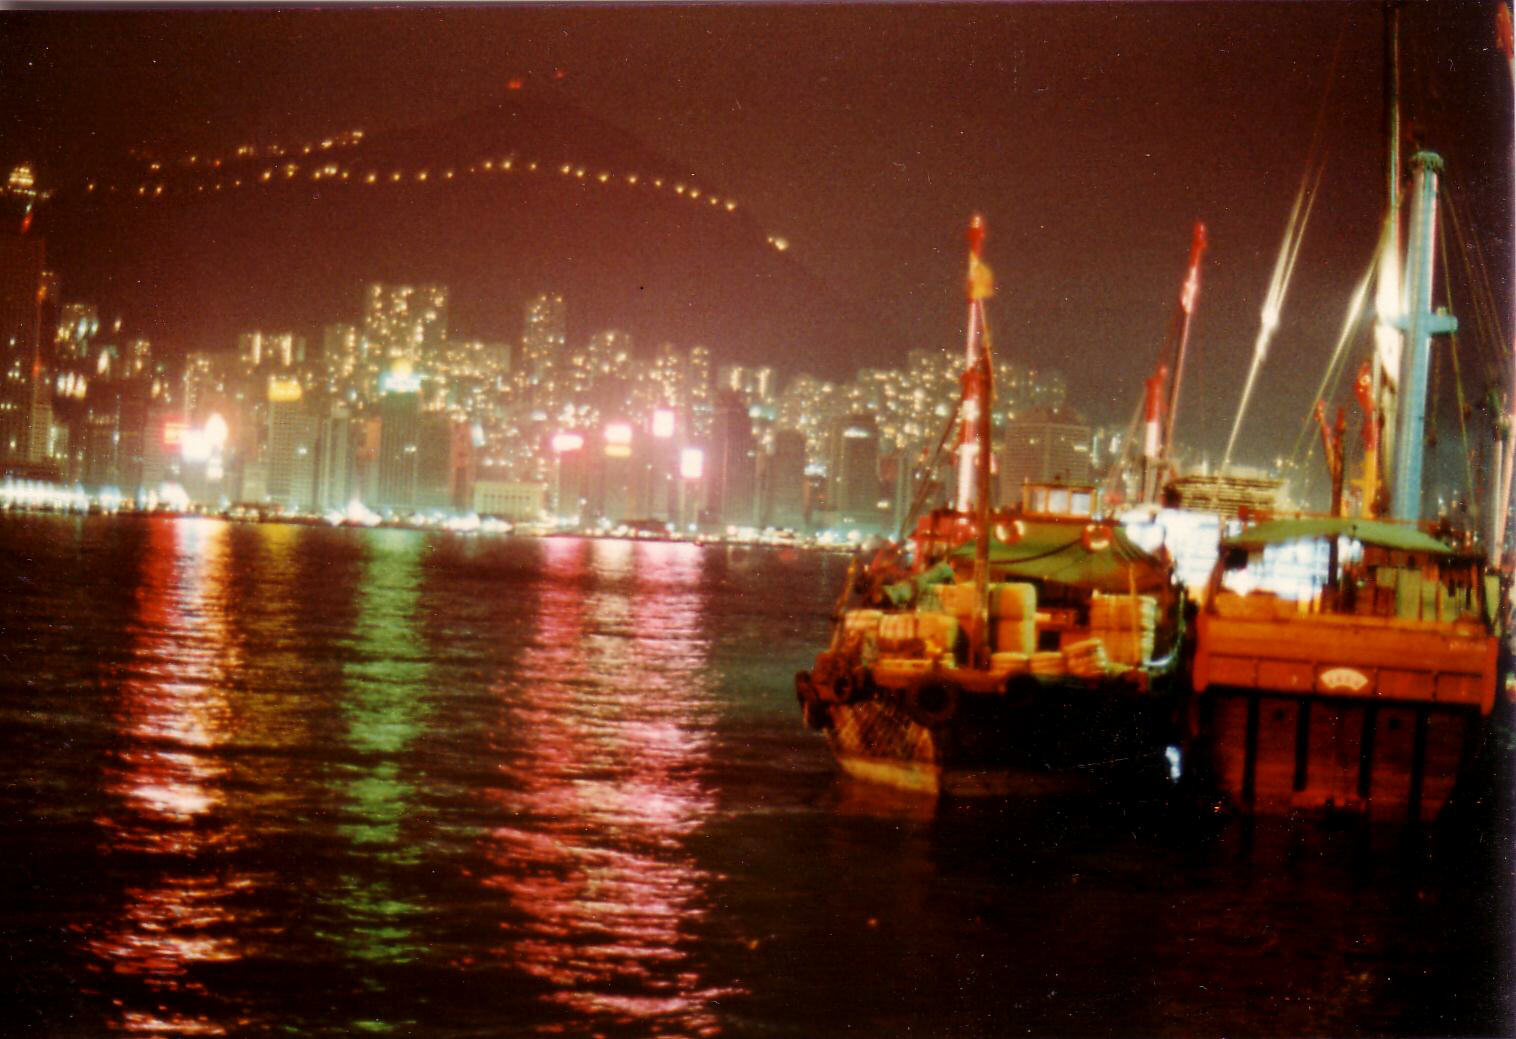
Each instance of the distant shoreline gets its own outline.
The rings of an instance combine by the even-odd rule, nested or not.
[[[19,505],[12,503],[0,507],[0,518],[27,517],[47,517],[81,519],[176,520],[180,519],[209,520],[242,525],[281,525],[354,530],[398,530],[488,538],[512,537],[533,539],[560,538],[665,543],[684,543],[706,546],[795,549],[843,554],[851,554],[860,550],[861,544],[828,542],[798,537],[745,537],[705,534],[687,534],[569,529],[551,529],[538,525],[505,524],[498,529],[462,529],[431,521],[385,520],[371,524],[347,520],[335,523],[323,517],[311,515],[265,514],[250,509],[241,514],[236,510],[196,512],[167,509],[105,509],[97,507],[85,509]]]

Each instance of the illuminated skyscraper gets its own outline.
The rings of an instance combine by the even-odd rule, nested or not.
[[[632,413],[645,414],[659,408],[684,409],[684,358],[674,343],[664,342],[657,347],[651,364],[642,364],[634,367],[629,402]]]
[[[688,409],[694,434],[699,440],[711,436],[713,406],[713,376],[710,351],[708,347],[696,345],[690,349],[684,378],[685,405]]]
[[[56,338],[56,350],[60,360],[71,362],[86,362],[90,355],[90,347],[100,327],[97,309],[94,304],[76,303],[64,304],[60,309],[59,321]]]
[[[777,430],[773,438],[773,450],[763,458],[763,526],[801,530],[805,524],[806,445],[804,435],[796,430]]]
[[[613,329],[595,333],[583,347],[567,352],[559,385],[566,399],[599,413],[620,410],[626,406],[632,371],[633,343],[630,334]]]
[[[776,393],[774,368],[766,366],[725,365],[720,369],[717,381],[719,387],[736,391],[751,405],[764,405],[773,402]]]
[[[1090,455],[1092,440],[1092,429],[1073,411],[1041,408],[1007,423],[1001,462],[1000,501],[1007,503],[1020,503],[1023,484],[1028,481],[1036,483],[1059,482],[1076,485],[1089,484],[1092,473]]]
[[[835,423],[832,434],[830,474],[830,503],[843,525],[874,529],[887,518],[879,509],[882,488],[879,476],[879,435],[877,425],[872,415],[865,413],[854,413]]]
[[[710,448],[707,458],[707,521],[718,529],[729,526],[750,527],[756,525],[757,451],[746,403],[735,391],[723,388],[717,392],[711,414]]]
[[[321,345],[321,366],[327,391],[340,399],[353,402],[372,393],[372,388],[363,387],[360,377],[361,346],[364,342],[359,330],[354,324],[334,323],[323,326]]]
[[[377,489],[374,504],[397,509],[416,508],[422,428],[419,378],[402,368],[387,374],[383,380],[379,407],[380,429],[377,465]]]
[[[14,168],[6,185],[0,191],[0,279],[0,461],[26,462],[33,444],[32,415],[34,402],[41,399],[36,386],[40,376],[40,344],[45,247],[41,236],[31,231],[31,213],[39,195],[28,166]]]
[[[291,379],[272,379],[268,388],[268,430],[265,492],[268,498],[291,510],[308,510],[315,505],[316,448],[317,422],[305,407],[299,382]]]
[[[366,288],[362,333],[369,362],[378,372],[399,360],[407,361],[415,368],[424,369],[441,354],[448,335],[448,289],[437,285],[405,286],[374,283]]]
[[[323,510],[342,510],[358,495],[358,489],[355,482],[355,425],[347,407],[339,404],[331,408],[329,413],[320,420],[317,450],[316,485],[316,506]]]
[[[533,402],[549,404],[556,400],[555,379],[562,363],[566,341],[566,310],[563,295],[543,292],[526,304],[524,316],[519,361],[514,370],[518,390],[524,393]]]

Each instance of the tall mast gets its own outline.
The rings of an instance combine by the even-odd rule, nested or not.
[[[975,214],[968,229],[969,269],[967,284],[969,315],[963,379],[963,431],[960,446],[958,512],[975,514],[977,534],[974,570],[975,614],[970,631],[970,659],[976,664],[986,664],[988,651],[988,570],[992,469],[992,428],[993,372],[989,333],[983,301],[994,293],[991,270],[980,259],[985,230],[983,218]]]
[[[1372,395],[1376,405],[1365,421],[1383,425],[1383,440],[1394,440],[1393,388],[1399,372],[1402,337],[1397,325],[1401,314],[1400,162],[1399,157],[1400,125],[1398,95],[1398,29],[1400,0],[1385,0],[1383,76],[1384,132],[1386,171],[1385,212],[1381,235],[1375,303],[1376,308],[1375,343],[1371,369]],[[1382,439],[1377,435],[1365,443],[1362,511],[1366,517],[1376,514],[1380,469],[1378,446]]]
[[[1490,560],[1498,563],[1503,554],[1513,477],[1513,463],[1516,459],[1516,342],[1513,342],[1511,373],[1512,381],[1506,400],[1509,413],[1503,447],[1504,455],[1499,476],[1493,480],[1497,497],[1492,510],[1493,516],[1489,547]],[[1513,83],[1513,100],[1516,100],[1516,43],[1513,39],[1511,11],[1508,5],[1502,3],[1497,12],[1497,29],[1499,44],[1507,60]],[[1497,451],[1502,449],[1501,441],[1496,439]],[[1516,103],[1512,113],[1516,116]]]
[[[1161,440],[1160,455],[1151,493],[1145,488],[1144,501],[1154,501],[1167,471],[1173,465],[1173,437],[1192,317],[1198,295],[1200,263],[1208,243],[1204,223],[1197,221],[1194,227],[1191,251],[1185,280],[1182,286],[1176,318],[1178,324],[1173,363],[1173,377],[1170,386]]]
[[[1438,175],[1442,168],[1442,159],[1431,151],[1420,151],[1410,160],[1414,171],[1412,210],[1402,305],[1405,339],[1401,353],[1397,398],[1398,410],[1393,443],[1395,451],[1393,476],[1392,517],[1418,523],[1422,517],[1422,491],[1430,343],[1432,335],[1452,333],[1457,327],[1456,319],[1445,313],[1434,313],[1431,308],[1437,205]]]
[[[960,514],[974,510],[979,493],[980,478],[978,464],[982,454],[987,461],[990,448],[988,435],[981,436],[981,418],[989,418],[989,386],[980,382],[979,374],[981,358],[987,357],[988,336],[983,300],[993,294],[993,275],[980,258],[985,231],[984,219],[977,214],[972,218],[967,235],[969,250],[967,290],[969,306],[962,393],[962,411],[963,423],[959,451],[958,491],[955,505]]]

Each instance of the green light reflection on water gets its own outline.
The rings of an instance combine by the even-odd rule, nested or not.
[[[413,961],[421,952],[412,922],[424,909],[398,889],[398,871],[419,861],[418,848],[404,838],[404,824],[416,800],[417,786],[406,775],[401,758],[423,729],[428,708],[425,693],[426,664],[421,657],[414,623],[423,539],[411,531],[379,531],[366,534],[367,551],[358,600],[352,659],[344,664],[342,709],[347,725],[345,744],[355,754],[338,779],[345,806],[337,831],[350,843],[349,858],[355,868],[342,874],[331,901],[342,911],[341,928],[322,933],[354,961],[372,964],[398,964]],[[386,1031],[399,1025],[372,1020],[353,1022],[355,1029]],[[364,983],[373,990],[384,986],[371,977]]]

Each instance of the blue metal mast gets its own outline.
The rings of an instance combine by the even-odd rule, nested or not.
[[[1422,518],[1423,483],[1430,342],[1433,335],[1453,333],[1457,328],[1457,320],[1444,312],[1432,313],[1431,306],[1434,261],[1438,175],[1444,165],[1439,155],[1429,151],[1420,151],[1411,158],[1413,177],[1411,224],[1407,247],[1401,327],[1406,334],[1399,365],[1391,510],[1392,518],[1418,523]]]

